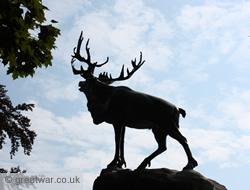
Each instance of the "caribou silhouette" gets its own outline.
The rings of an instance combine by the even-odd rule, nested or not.
[[[188,145],[185,137],[179,132],[179,117],[180,113],[184,118],[186,114],[185,109],[179,108],[167,101],[144,93],[137,92],[125,86],[110,86],[111,83],[128,79],[142,66],[145,61],[142,61],[142,54],[140,51],[140,59],[138,63],[136,63],[136,59],[131,61],[133,68],[130,72],[127,68],[127,75],[124,77],[124,64],[123,66],[119,78],[114,78],[106,72],[100,73],[98,77],[94,77],[94,71],[96,67],[101,67],[109,61],[109,56],[103,64],[98,64],[97,62],[91,63],[90,48],[88,47],[89,39],[87,40],[86,47],[87,58],[82,57],[80,54],[81,45],[83,40],[82,36],[83,32],[81,32],[76,49],[75,47],[71,62],[74,75],[81,75],[86,81],[79,81],[79,90],[85,94],[88,102],[87,105],[93,119],[93,124],[99,124],[103,122],[106,122],[113,125],[115,134],[115,152],[114,159],[109,163],[107,167],[121,167],[124,165],[126,168],[126,163],[124,157],[124,143],[125,127],[129,127],[139,129],[151,129],[158,144],[157,150],[144,159],[137,169],[143,169],[150,165],[151,160],[166,150],[166,137],[168,135],[177,140],[183,147],[186,153],[188,159],[188,163],[182,170],[192,169],[198,165],[197,161],[193,157]],[[80,70],[78,71],[74,66],[75,60],[86,63],[88,67],[85,71],[81,65]]]

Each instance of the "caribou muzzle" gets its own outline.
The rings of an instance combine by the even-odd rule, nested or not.
[[[80,81],[78,87],[79,85],[79,91],[84,92],[85,87],[84,89],[84,87],[85,81]]]

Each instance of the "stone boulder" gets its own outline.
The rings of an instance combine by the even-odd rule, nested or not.
[[[93,190],[227,190],[226,187],[211,179],[206,178],[198,172],[194,170],[178,171],[165,168],[159,169],[151,169],[135,170],[133,171],[129,169],[120,169],[114,168],[112,169],[103,169],[99,177],[94,181]]]

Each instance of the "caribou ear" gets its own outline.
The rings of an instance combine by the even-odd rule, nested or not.
[[[111,76],[112,79],[111,74],[109,78],[108,76],[108,73],[106,72],[102,72],[104,73],[100,73],[98,77],[98,80],[106,84],[108,84],[108,85],[113,83],[115,81],[109,80]]]

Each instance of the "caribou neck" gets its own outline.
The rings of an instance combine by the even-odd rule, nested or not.
[[[101,82],[97,79],[95,79],[91,81],[86,81],[87,83],[89,82],[91,83],[86,91],[84,91],[85,94],[88,100],[94,101],[99,104],[102,105],[104,105],[110,97],[115,87],[107,85],[107,84]]]

